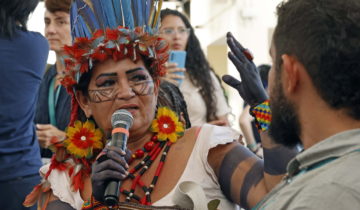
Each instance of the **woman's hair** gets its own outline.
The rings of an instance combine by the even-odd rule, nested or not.
[[[164,19],[166,16],[173,15],[181,18],[184,23],[186,27],[190,29],[186,50],[187,54],[186,59],[186,64],[185,66],[190,77],[191,82],[196,86],[200,88],[200,93],[202,97],[205,102],[206,108],[206,119],[208,122],[217,119],[216,113],[217,109],[216,105],[217,103],[217,99],[214,93],[215,89],[210,73],[212,71],[219,81],[221,86],[221,82],[209,64],[201,48],[200,43],[198,39],[195,35],[193,28],[190,23],[187,17],[181,13],[175,10],[167,9],[161,10],[161,19]]]
[[[60,11],[64,12],[69,13],[71,5],[72,0],[45,0],[45,7],[49,12],[54,13]]]
[[[160,84],[158,99],[157,105],[160,106],[166,106],[170,108],[177,113],[179,117],[181,116],[184,118],[185,122],[185,128],[190,128],[191,126],[190,120],[189,117],[187,110],[187,106],[183,96],[181,92],[177,86],[169,82],[163,81]]]
[[[39,1],[40,0],[1,0],[0,3],[0,36],[3,37],[11,38],[14,36],[16,28],[18,28],[24,31],[27,31],[27,26],[26,26],[28,18],[30,14],[30,13],[34,11]]]

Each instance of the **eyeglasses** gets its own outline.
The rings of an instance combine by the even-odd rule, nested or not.
[[[189,28],[176,28],[178,29],[171,28],[167,28],[163,30],[159,33],[164,34],[168,36],[175,35],[173,34],[177,33],[181,35],[187,35],[189,34],[191,29]]]

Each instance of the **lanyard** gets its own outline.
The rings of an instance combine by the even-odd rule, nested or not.
[[[61,87],[61,85],[58,86],[55,94],[54,88],[56,77],[57,76],[54,76],[51,81],[50,83],[48,97],[48,106],[49,112],[50,124],[54,125],[56,128],[56,124],[55,109],[56,105],[58,101],[59,96]]]

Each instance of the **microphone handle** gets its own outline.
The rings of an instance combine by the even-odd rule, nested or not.
[[[120,194],[120,191],[121,181],[114,180],[110,180],[107,185],[105,190],[104,197],[105,204],[108,206],[114,206],[118,203],[118,199]],[[119,147],[124,151],[126,151],[127,140],[128,136],[126,134],[122,133],[114,133],[112,136],[111,145],[114,146]]]

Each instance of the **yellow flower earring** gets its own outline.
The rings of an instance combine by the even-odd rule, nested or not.
[[[80,121],[75,121],[74,126],[72,127],[68,127],[66,130],[67,139],[64,142],[64,144],[68,153],[73,155],[79,158],[91,158],[93,155],[93,150],[97,149],[101,149],[104,147],[102,139],[103,135],[102,131],[98,128],[96,129],[93,121],[87,120],[84,124]]]

